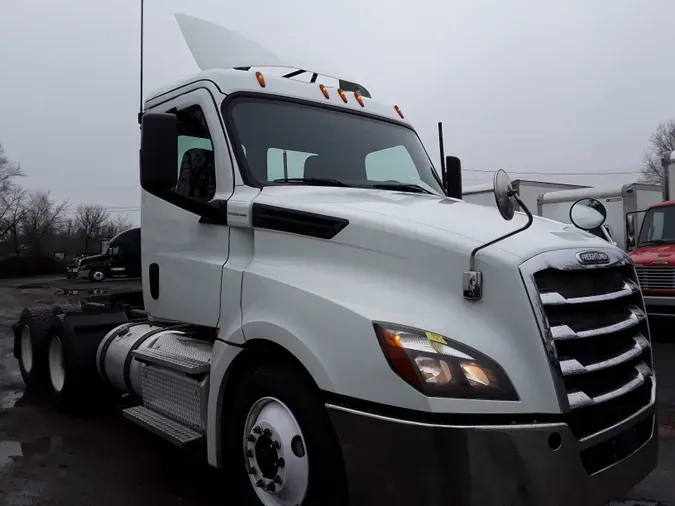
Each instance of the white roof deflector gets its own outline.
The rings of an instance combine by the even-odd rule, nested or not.
[[[316,80],[317,76],[321,75],[339,80],[341,89],[345,91],[357,91],[366,97],[370,97],[369,92],[360,84],[340,78],[333,73],[323,71],[316,65],[283,59],[254,41],[250,40],[238,33],[208,21],[185,14],[177,13],[175,16],[184,38],[200,70],[217,69],[238,69],[247,70],[251,67],[276,67],[294,69],[284,77],[293,77],[306,72],[312,74],[312,81]]]

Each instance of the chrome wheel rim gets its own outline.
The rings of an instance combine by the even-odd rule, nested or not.
[[[101,281],[104,279],[104,275],[102,271],[95,271],[93,275],[93,279],[96,281]]]
[[[20,356],[23,369],[27,373],[31,373],[33,365],[33,351],[32,340],[30,330],[26,324],[21,330],[20,343],[21,348],[20,352]]]
[[[257,401],[249,411],[244,428],[243,447],[245,464],[251,484],[260,501],[266,506],[296,506],[302,503],[307,493],[309,482],[309,465],[304,436],[294,415],[284,403],[272,397],[266,397]]]
[[[63,388],[65,381],[65,369],[63,357],[63,349],[61,339],[57,336],[53,336],[50,342],[49,351],[49,372],[51,384],[56,392],[60,392]]]

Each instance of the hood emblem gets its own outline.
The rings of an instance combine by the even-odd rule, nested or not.
[[[586,251],[575,254],[578,262],[584,265],[593,265],[608,264],[610,261],[609,254],[599,251]]]
[[[653,261],[652,260],[651,265],[668,265],[669,262],[664,260],[658,260],[657,261]]]

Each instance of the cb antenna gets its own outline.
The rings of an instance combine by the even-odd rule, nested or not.
[[[143,86],[144,76],[143,72],[144,70],[144,0],[140,0],[140,67],[139,100],[139,105],[138,122],[140,125],[143,112]]]

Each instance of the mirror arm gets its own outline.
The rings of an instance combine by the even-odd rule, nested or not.
[[[175,191],[162,188],[145,188],[149,193],[165,201],[200,217],[200,223],[227,225],[227,201],[217,200],[210,202],[205,202],[201,200],[176,193]]]
[[[520,198],[517,192],[513,191],[509,196],[509,197],[513,196],[528,217],[527,223],[523,226],[509,233],[477,247],[471,252],[470,259],[470,271],[474,271],[475,263],[475,257],[478,252],[483,249],[519,233],[529,228],[533,222],[533,215]]]

